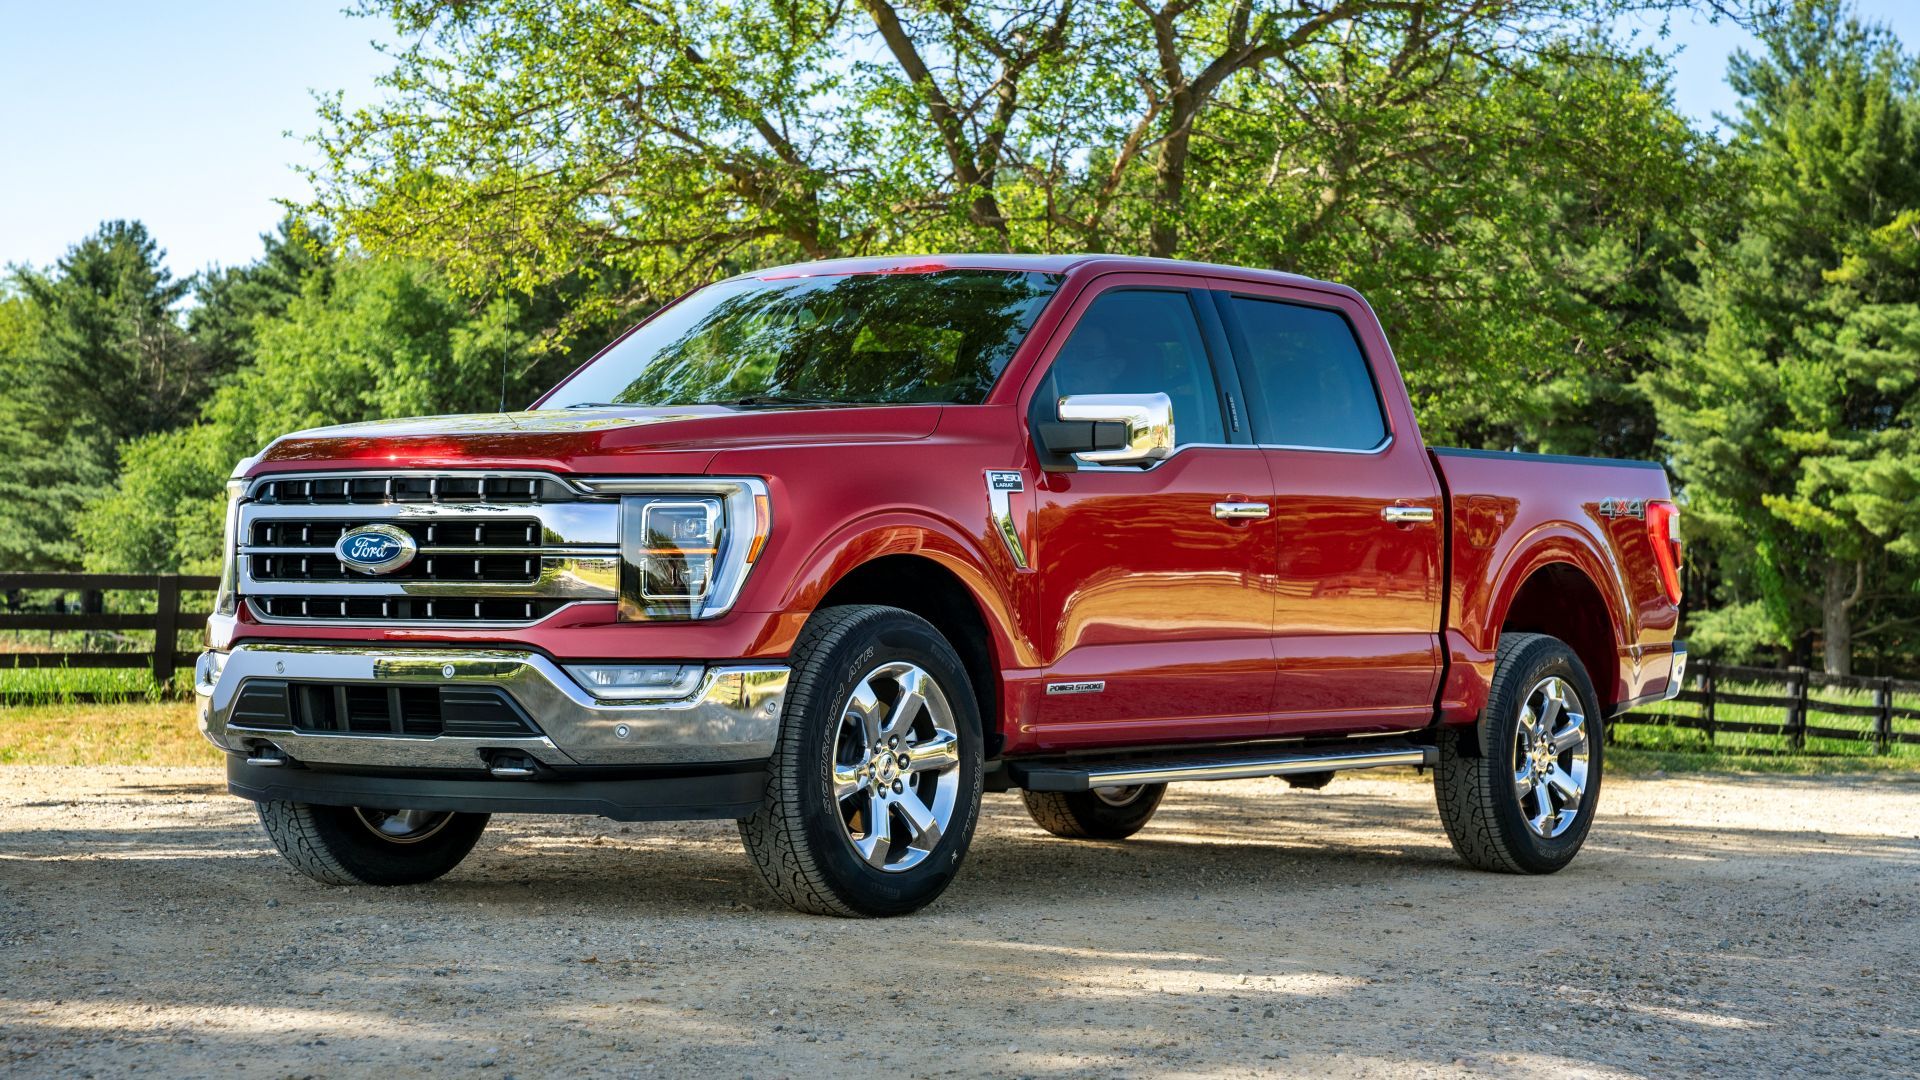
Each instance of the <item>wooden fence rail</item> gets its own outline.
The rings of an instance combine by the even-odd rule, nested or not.
[[[1920,695],[1920,681],[1880,677],[1832,676],[1802,668],[1769,669],[1699,660],[1689,666],[1688,687],[1673,700],[1698,707],[1694,714],[1634,710],[1616,719],[1615,724],[1643,724],[1679,727],[1702,731],[1710,743],[1721,733],[1763,734],[1783,737],[1791,750],[1802,750],[1808,737],[1869,742],[1876,753],[1885,753],[1895,744],[1920,745],[1920,730],[1901,730],[1895,723],[1903,721],[1920,727],[1920,709],[1895,705],[1895,694]],[[1822,700],[1809,692],[1815,688],[1864,691],[1873,695],[1871,704]],[[1779,722],[1752,719],[1730,720],[1721,713],[1726,706],[1779,710]],[[1817,722],[1820,716],[1869,718],[1872,726],[1841,728]],[[1781,694],[1754,693],[1725,689],[1726,684],[1779,684],[1786,688]]]
[[[211,576],[114,574],[0,573],[0,597],[6,600],[0,612],[0,631],[38,630],[53,631],[153,631],[154,641],[151,651],[16,652],[0,654],[0,667],[31,668],[149,668],[157,685],[165,686],[177,670],[193,667],[195,654],[180,651],[181,628],[193,626],[209,617],[206,612],[181,612],[180,605],[182,593],[216,591],[219,579]],[[104,610],[105,592],[153,592],[156,596],[155,611],[148,613],[109,613]],[[24,595],[54,593],[58,598],[28,597]],[[70,596],[79,596],[78,604],[67,603]]]

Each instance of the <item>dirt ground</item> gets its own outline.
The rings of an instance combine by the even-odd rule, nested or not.
[[[1015,796],[991,796],[967,867],[948,896],[915,918],[867,923],[794,916],[761,891],[729,822],[626,826],[591,819],[498,818],[472,859],[440,884],[392,892],[319,887],[286,868],[209,768],[0,768],[0,1075],[29,1076],[633,1075],[774,1076],[1654,1075],[1915,1074],[1920,1042],[1920,777],[1610,779],[1588,850],[1562,875],[1528,879],[1470,872],[1446,848],[1428,788],[1408,774],[1344,777],[1317,794],[1266,781],[1177,787],[1147,831],[1127,843],[1065,842],[1034,829]]]

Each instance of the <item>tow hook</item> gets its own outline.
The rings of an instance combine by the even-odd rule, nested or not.
[[[282,767],[288,765],[291,759],[282,749],[269,745],[254,746],[246,759],[247,764],[257,767]]]
[[[522,778],[531,777],[537,774],[537,766],[529,755],[512,753],[501,753],[492,756],[489,760],[489,771],[492,776],[499,778]]]

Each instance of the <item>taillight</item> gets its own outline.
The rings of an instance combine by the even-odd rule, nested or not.
[[[1681,571],[1683,547],[1680,535],[1678,509],[1673,503],[1662,501],[1649,501],[1646,507],[1646,522],[1649,542],[1663,587],[1670,601],[1678,605],[1682,595]]]

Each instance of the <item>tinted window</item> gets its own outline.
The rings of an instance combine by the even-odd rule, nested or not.
[[[997,271],[953,270],[927,273],[857,274],[771,280],[742,279],[715,284],[682,300],[609,349],[555,393],[545,407],[596,404],[676,405],[764,397],[819,399],[830,402],[910,403],[915,402],[977,403],[983,400],[1059,282],[1056,275]]]
[[[1176,443],[1225,443],[1218,393],[1190,298],[1185,292],[1122,290],[1101,293],[1083,314],[1054,361],[1038,400],[1054,404],[1061,397],[1088,394],[1167,394],[1172,401]]]
[[[1362,450],[1379,446],[1387,432],[1370,372],[1349,324],[1335,311],[1235,296],[1231,301],[1250,351],[1250,369],[1242,372],[1258,439],[1268,444]]]

